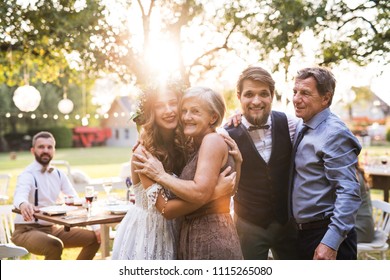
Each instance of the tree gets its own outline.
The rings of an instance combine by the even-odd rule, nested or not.
[[[280,59],[275,61],[275,71],[279,68],[288,69],[292,57],[302,50],[302,44],[299,40],[301,34],[305,31],[312,30],[320,42],[317,57],[318,64],[333,65],[345,59],[363,65],[379,58],[384,59],[385,63],[389,62],[390,35],[389,31],[390,21],[390,2],[386,0],[364,1],[356,6],[352,6],[355,1],[342,1],[338,0],[330,1],[272,0],[263,0],[261,1],[246,1],[245,5],[235,1],[226,6],[226,23],[234,22],[239,26],[238,30],[252,41],[258,43],[259,59],[266,59],[271,53],[280,52]]]
[[[346,59],[362,64],[389,53],[389,2],[385,0],[365,1],[356,7],[339,0],[329,1],[280,0],[214,1],[193,0],[137,1],[115,0],[108,2],[87,0],[84,6],[76,5],[81,1],[38,1],[36,5],[23,6],[15,4],[10,0],[5,0],[0,6],[2,17],[0,23],[0,45],[2,64],[0,71],[3,75],[0,81],[17,84],[24,71],[30,73],[32,81],[39,80],[45,82],[56,81],[64,70],[69,70],[69,54],[74,54],[79,60],[78,67],[95,75],[102,71],[116,72],[125,80],[143,84],[154,74],[146,62],[156,33],[152,24],[157,16],[161,19],[158,35],[172,41],[177,48],[179,60],[178,70],[185,81],[189,82],[191,77],[201,68],[207,71],[214,68],[216,57],[230,51],[240,52],[242,45],[236,46],[232,37],[246,35],[251,48],[255,47],[260,60],[267,60],[271,54],[278,54],[278,59],[274,61],[274,70],[281,68],[288,68],[291,58],[303,48],[298,38],[305,30],[312,30],[321,40],[321,51],[318,55],[319,62],[326,65]],[[113,25],[109,18],[113,13],[105,3],[116,4],[116,8],[125,11]],[[142,27],[142,44],[137,48],[134,28],[138,19]],[[189,48],[189,44],[197,43],[196,55],[189,61],[182,55]],[[139,13],[132,17],[128,14],[131,9],[137,9]],[[201,38],[207,40],[194,42],[190,37]]]
[[[321,44],[323,64],[327,65],[336,63],[344,59],[355,62],[360,65],[364,65],[378,58],[386,64],[390,62],[390,2],[386,0],[351,1],[350,2],[335,0],[320,5],[315,11],[318,16],[317,23],[314,30],[322,40]]]
[[[36,82],[60,84],[65,77],[68,83],[80,83],[79,74],[76,70],[81,70],[87,72],[97,69],[105,69],[105,58],[100,55],[109,44],[103,41],[98,52],[92,45],[93,40],[102,36],[106,38],[113,32],[111,28],[107,23],[104,12],[104,6],[100,5],[97,1],[87,0],[85,6],[75,5],[80,1],[39,1],[34,5],[29,3],[25,5],[16,3],[12,0],[5,0],[0,3],[0,83],[5,83],[11,86]],[[74,64],[78,59],[78,64],[75,68]]]
[[[279,53],[279,58],[275,61],[273,70],[287,69],[292,56],[301,50],[301,46],[298,41],[299,37],[304,30],[312,28],[315,24],[315,20],[309,12],[313,10],[313,6],[309,1],[291,0],[284,1],[282,0],[263,0],[259,1],[251,1],[244,3],[233,1],[229,1],[230,3],[225,6],[226,12],[225,16],[226,24],[233,22],[237,27],[236,31],[245,35],[254,45],[259,55],[259,61],[268,59],[270,55]]]
[[[38,1],[34,5],[27,2],[18,2],[8,0],[0,2],[0,82],[3,86],[0,91],[1,113],[8,112],[12,114],[0,126],[0,132],[7,130],[14,131],[28,128],[58,125],[62,118],[57,108],[57,104],[62,97],[64,88],[68,88],[68,96],[73,102],[75,106],[73,112],[84,112],[84,107],[81,87],[90,87],[91,81],[96,77],[97,69],[105,70],[106,59],[101,55],[108,44],[103,42],[99,50],[93,47],[92,43],[102,36],[106,37],[113,32],[106,20],[104,6],[95,1],[86,1],[86,6],[78,6],[79,1]],[[12,94],[17,86],[31,83],[41,91],[42,99],[39,108],[33,113],[38,117],[34,119],[29,115],[19,119],[17,116],[20,112],[12,105]],[[75,121],[70,120],[65,123],[75,125]],[[60,119],[52,119],[55,114],[59,115]],[[47,118],[42,116],[48,114]]]
[[[389,2],[385,0],[365,1],[360,5],[350,6],[343,1],[285,0],[228,0],[222,1],[188,0],[133,1],[129,0],[96,1],[86,0],[84,5],[79,5],[84,1],[39,1],[34,5],[23,6],[7,0],[0,3],[0,82],[13,86],[23,83],[23,77],[31,82],[64,84],[81,83],[80,72],[84,73],[86,79],[93,79],[107,73],[116,73],[124,82],[143,85],[157,78],[157,71],[174,72],[188,85],[212,70],[220,71],[226,56],[234,54],[246,61],[246,56],[252,54],[260,61],[265,61],[272,66],[272,71],[283,71],[287,73],[293,57],[302,52],[303,44],[300,39],[303,32],[312,31],[321,43],[316,54],[318,64],[331,65],[345,59],[363,64],[383,56],[388,63],[389,49]],[[167,49],[162,45],[167,42],[171,44],[167,47],[174,50],[175,61],[151,61],[151,58],[167,58]]]

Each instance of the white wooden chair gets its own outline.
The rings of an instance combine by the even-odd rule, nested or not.
[[[24,247],[17,246],[13,244],[0,244],[0,259],[19,259],[19,257],[23,256],[29,253]]]
[[[50,164],[61,170],[65,172],[71,183],[76,189],[78,191],[84,191],[84,187],[91,184],[95,185],[89,176],[80,170],[76,169],[72,169],[68,161],[64,160],[52,160]]]
[[[375,233],[374,240],[369,243],[358,243],[357,247],[358,253],[359,258],[364,259],[377,259],[370,254],[374,253],[379,253],[382,260],[386,260],[386,253],[389,249],[389,245],[387,242],[389,238],[390,230],[390,203],[383,201],[377,200],[373,200],[372,202],[374,222],[375,222]]]
[[[12,234],[14,230],[14,223],[13,219],[14,219],[12,210],[14,205],[0,205],[0,259],[13,258],[18,258],[29,253],[24,247],[17,246],[12,243],[11,238]]]
[[[113,183],[114,188],[125,188],[125,183],[124,179],[119,177],[101,178],[92,179],[84,172],[80,170],[76,169],[72,169],[68,161],[62,160],[52,160],[51,163],[54,166],[64,171],[77,192],[84,192],[84,186],[91,185],[102,189],[102,185],[106,179],[110,179]]]
[[[9,200],[9,197],[7,193],[10,182],[11,176],[10,174],[0,174],[0,202],[3,203],[4,203]]]
[[[73,179],[73,178],[70,165],[68,161],[62,160],[53,160],[49,163],[51,164],[59,169],[64,170],[69,179],[72,184],[74,185],[75,183]]]

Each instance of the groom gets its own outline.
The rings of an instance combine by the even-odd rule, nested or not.
[[[290,159],[297,120],[281,112],[271,111],[274,94],[275,83],[269,72],[260,67],[249,67],[242,72],[237,83],[237,96],[240,101],[243,114],[241,124],[236,127],[230,126],[224,126],[230,136],[236,141],[243,158],[240,180],[237,193],[234,198],[235,222],[243,253],[245,259],[267,259],[270,249],[275,259],[297,259],[297,238],[295,226],[288,218],[288,177],[290,165]]]

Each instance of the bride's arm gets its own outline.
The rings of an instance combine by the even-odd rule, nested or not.
[[[194,203],[182,200],[183,199],[177,198],[168,200],[165,194],[164,190],[161,190],[157,198],[155,205],[157,209],[165,218],[170,219],[176,218],[182,216],[189,214],[200,208],[204,204],[198,203]],[[234,172],[227,176],[226,175],[230,170],[232,168],[228,167],[219,175],[218,183],[213,194],[209,200],[213,200],[231,193],[235,184],[236,172]]]
[[[165,172],[162,164],[149,153],[145,151],[145,156],[137,156],[138,160],[133,162],[137,167],[136,173],[145,175],[171,191],[184,200],[202,204],[206,203],[210,198],[217,184],[221,166],[227,161],[227,146],[222,137],[214,132],[205,136],[200,147],[199,152],[196,172],[193,180],[184,180],[176,178]]]

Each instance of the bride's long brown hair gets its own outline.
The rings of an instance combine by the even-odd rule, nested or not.
[[[174,139],[173,143],[165,143],[161,134],[158,128],[155,124],[154,103],[158,95],[165,91],[170,91],[174,92],[178,99],[178,106],[179,106],[183,93],[183,87],[174,82],[163,85],[165,86],[150,86],[143,91],[142,110],[142,123],[139,123],[142,127],[140,139],[146,149],[147,150],[162,162],[166,172],[171,172],[179,175],[182,169],[186,163],[187,157],[185,146],[185,138],[182,127],[179,120],[177,127],[174,132]],[[177,112],[178,116],[176,117],[180,118],[179,112]]]

